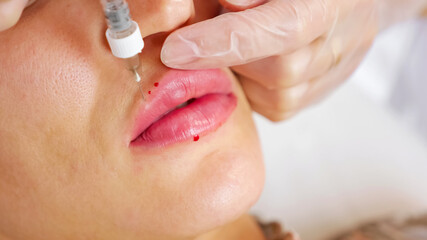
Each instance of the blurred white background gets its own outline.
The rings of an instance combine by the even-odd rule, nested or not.
[[[265,188],[260,200],[251,212],[268,221],[279,220],[289,229],[299,232],[304,240],[323,240],[371,220],[389,216],[415,214],[427,211],[427,21],[414,21],[399,25],[387,30],[381,34],[365,61],[351,79],[326,100],[285,123],[274,124],[258,116],[256,118],[265,158],[267,175]]]

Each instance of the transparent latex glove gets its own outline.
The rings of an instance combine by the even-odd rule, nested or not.
[[[35,0],[0,0],[0,31],[3,31],[8,29],[15,25],[19,19],[24,9],[31,4],[35,2]]]
[[[370,47],[380,26],[380,17],[383,18],[383,9],[392,9],[391,2],[398,2],[407,7],[416,2],[426,2],[426,0],[258,0],[220,0],[221,4],[229,11],[241,11],[226,13],[215,18],[179,29],[170,35],[165,42],[161,56],[163,63],[169,67],[183,69],[217,68],[233,66],[232,70],[237,74],[253,109],[273,121],[280,121],[293,115],[303,108],[319,100],[351,75],[363,58]]]

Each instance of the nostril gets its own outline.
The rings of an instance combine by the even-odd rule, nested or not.
[[[27,5],[26,3],[26,7],[27,7],[33,4],[36,0],[28,0]]]

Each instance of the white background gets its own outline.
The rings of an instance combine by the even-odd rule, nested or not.
[[[427,111],[426,105],[409,102],[415,93],[404,99],[395,93],[401,88],[402,79],[406,82],[421,81],[427,82],[427,34],[423,34],[426,43],[420,43],[420,22],[412,22],[395,27],[386,31],[376,42],[368,57],[352,78],[325,101],[284,123],[274,124],[259,116],[255,116],[264,152],[267,173],[266,184],[263,195],[251,212],[266,220],[280,220],[286,228],[298,231],[304,240],[316,240],[327,239],[339,233],[356,227],[363,222],[388,216],[405,215],[427,212],[427,136],[421,132],[419,112]],[[408,68],[409,58],[417,59],[417,70],[407,70],[412,64]],[[427,88],[418,92],[421,98],[426,91],[425,102],[427,104]],[[415,49],[414,44],[421,45]]]

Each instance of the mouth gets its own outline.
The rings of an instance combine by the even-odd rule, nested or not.
[[[224,72],[218,69],[212,70],[189,71],[177,70],[170,70],[162,79],[150,93],[146,103],[137,111],[132,138],[130,144],[131,147],[145,146],[152,147],[162,147],[185,141],[197,141],[204,136],[214,131],[224,124],[237,106],[237,99],[233,93],[230,80]]]

